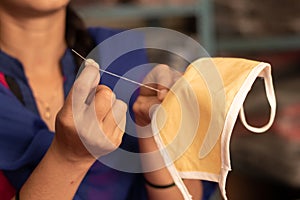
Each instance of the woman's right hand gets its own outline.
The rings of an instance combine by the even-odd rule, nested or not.
[[[48,150],[43,158],[22,187],[20,193],[21,199],[39,200],[62,199],[72,199],[86,173],[98,157],[106,154],[114,150],[120,145],[124,131],[125,125],[127,107],[125,103],[117,99],[111,90],[107,87],[102,85],[98,85],[100,78],[98,65],[92,61],[85,62],[85,67],[75,82],[71,91],[68,96],[64,105],[56,117],[56,131],[54,139]]]
[[[56,122],[56,134],[54,141],[58,150],[72,160],[81,160],[85,158],[94,159],[111,152],[117,148],[121,143],[124,132],[126,120],[126,115],[127,105],[122,101],[117,99],[114,93],[106,86],[102,85],[98,85],[100,79],[99,68],[98,64],[89,58],[85,63],[85,67],[75,82],[70,93],[69,94],[64,105],[57,115]]]

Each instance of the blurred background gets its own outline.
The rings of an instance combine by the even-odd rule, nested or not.
[[[249,132],[242,126],[239,119],[236,123],[231,141],[231,152],[232,170],[229,174],[227,182],[227,193],[230,200],[264,200],[268,199],[293,200],[300,199],[300,11],[300,0],[294,0],[194,0],[73,0],[73,6],[85,21],[87,26],[100,26],[125,29],[138,27],[153,26],[169,28],[183,33],[192,37],[203,45],[211,56],[227,56],[247,58],[271,63],[278,108],[276,119],[272,128],[266,133],[257,135]],[[257,80],[249,94],[244,105],[248,121],[253,125],[261,126],[268,122],[269,108],[265,95],[263,81]],[[175,66],[183,63],[169,54],[160,52],[149,52],[150,58],[156,61],[157,57],[168,61],[169,66]],[[211,199],[217,200],[221,198],[217,191]],[[157,37],[157,42],[163,42],[166,36]],[[177,44],[177,49],[185,45]]]

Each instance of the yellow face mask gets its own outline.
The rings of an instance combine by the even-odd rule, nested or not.
[[[173,86],[162,103],[153,114],[152,125],[155,140],[166,164],[176,184],[181,191],[185,199],[191,198],[181,178],[206,180],[218,182],[223,197],[227,200],[225,189],[226,178],[228,173],[231,169],[230,160],[229,144],[232,131],[239,112],[243,124],[250,130],[258,133],[263,132],[269,129],[274,121],[276,108],[276,103],[271,74],[271,66],[267,63],[260,62],[236,58],[202,58],[192,63],[187,69],[184,74]],[[258,76],[264,78],[267,97],[271,108],[270,120],[264,127],[258,128],[250,126],[247,122],[242,108],[247,94]]]

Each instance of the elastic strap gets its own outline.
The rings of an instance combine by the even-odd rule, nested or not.
[[[276,100],[275,95],[270,68],[265,68],[262,72],[262,77],[264,78],[264,82],[266,91],[267,98],[271,109],[269,121],[267,124],[262,127],[254,127],[248,124],[246,120],[243,105],[242,108],[240,110],[240,118],[245,127],[250,131],[257,133],[261,133],[266,131],[271,127],[273,123],[275,118],[276,108]]]

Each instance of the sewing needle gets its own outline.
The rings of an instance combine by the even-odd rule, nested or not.
[[[99,71],[103,72],[108,74],[119,78],[130,82],[136,84],[140,86],[142,86],[149,89],[153,90],[157,92],[159,92],[161,91],[157,89],[152,87],[138,82],[125,77],[121,76],[105,70],[99,68]],[[85,61],[88,59],[85,58],[73,49],[71,49],[72,51],[82,59]]]

